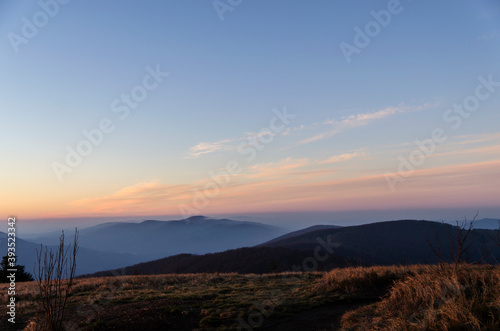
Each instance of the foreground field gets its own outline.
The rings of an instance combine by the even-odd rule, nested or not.
[[[457,270],[451,266],[416,266],[406,267],[401,266],[389,267],[346,268],[325,272],[268,274],[264,275],[204,274],[143,276],[125,276],[78,279],[69,300],[66,316],[66,327],[71,330],[245,330],[259,329],[266,330],[446,330],[496,330],[500,328],[500,268],[486,265],[476,266],[460,266]],[[44,315],[38,300],[36,283],[17,283],[16,324],[14,328],[7,322],[6,313],[1,317],[0,329],[36,330]],[[0,290],[6,303],[8,286],[2,285]]]

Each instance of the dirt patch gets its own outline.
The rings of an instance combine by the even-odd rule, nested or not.
[[[187,330],[191,330],[199,328],[200,316],[200,310],[192,307],[198,307],[200,303],[195,300],[181,302],[169,300],[160,300],[154,300],[138,302],[113,304],[106,305],[93,319],[86,323],[82,323],[77,316],[69,317],[67,321],[75,323],[84,330]]]
[[[299,330],[338,330],[340,327],[340,321],[343,315],[347,312],[380,301],[387,291],[375,291],[370,293],[366,293],[366,295],[343,299],[336,302],[318,307],[308,310],[300,310],[286,317],[273,319],[271,315],[268,322],[263,324],[262,330],[274,330],[278,331]]]
[[[105,330],[203,330],[217,329],[221,326],[207,327],[200,326],[202,316],[200,306],[204,303],[200,300],[190,300],[176,301],[159,299],[149,301],[113,304],[109,304],[90,321],[83,323],[71,311],[67,321],[75,323],[83,330],[92,330],[96,331]],[[298,330],[337,330],[340,325],[340,319],[345,312],[379,301],[384,292],[376,292],[363,296],[341,299],[332,303],[308,309],[300,309],[284,314],[278,311],[264,318],[262,326],[255,330],[275,330],[279,331]],[[235,319],[231,319],[226,326],[232,329],[236,329]]]

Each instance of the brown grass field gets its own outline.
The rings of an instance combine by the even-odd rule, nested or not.
[[[204,274],[137,276],[77,279],[68,302],[65,323],[68,330],[338,330],[500,330],[500,267],[485,265],[462,265],[456,269],[449,265],[415,266],[359,267],[337,269],[326,272],[266,274],[262,275],[216,274]],[[7,316],[4,312],[0,321],[0,330],[39,330],[43,320],[43,314],[35,282],[17,283],[16,294],[16,326],[7,321]],[[0,292],[6,304],[8,285],[2,283]]]

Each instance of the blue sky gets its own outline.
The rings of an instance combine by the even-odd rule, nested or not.
[[[443,119],[444,112],[474,93],[480,76],[500,82],[498,59],[500,51],[500,5],[494,1],[457,1],[453,3],[425,1],[314,1],[244,1],[224,13],[222,21],[212,1],[72,1],[65,4],[25,43],[12,47],[12,33],[23,37],[23,16],[30,22],[43,9],[39,2],[3,1],[0,7],[0,74],[0,119],[4,125],[0,132],[2,160],[0,167],[2,212],[31,218],[136,216],[141,215],[178,215],[180,205],[193,206],[194,192],[212,180],[208,173],[221,171],[229,161],[236,160],[242,169],[202,208],[194,208],[202,214],[210,214],[322,210],[328,212],[362,209],[422,209],[462,207],[499,214],[499,203],[485,197],[497,193],[500,132],[498,128],[500,92],[493,92],[455,131]],[[401,157],[406,157],[416,148],[414,141],[428,139],[435,128],[444,128],[449,138],[391,193],[384,178],[386,172],[397,172]],[[109,118],[115,126],[79,165],[58,179],[53,162],[64,164],[68,146],[74,149],[85,137],[81,131],[96,129],[103,118]],[[142,83],[148,67],[170,73],[123,121],[112,110],[111,103]],[[370,11],[386,10],[392,3],[400,9],[359,54],[353,54],[348,64],[339,46],[342,42],[354,45],[355,27],[362,29],[374,19]],[[251,162],[236,147],[269,125],[275,109],[297,115]],[[449,187],[446,178],[461,179]]]

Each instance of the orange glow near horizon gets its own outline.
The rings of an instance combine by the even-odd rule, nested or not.
[[[277,172],[272,174],[269,166],[261,170],[265,174],[256,181],[254,172],[235,176],[227,187],[219,188],[217,195],[212,181],[201,182],[196,185],[167,185],[157,182],[141,183],[125,187],[105,195],[49,203],[53,199],[40,200],[29,209],[24,207],[18,215],[27,218],[102,217],[181,214],[179,206],[183,205],[194,209],[193,214],[208,214],[295,211],[330,211],[353,210],[417,208],[447,208],[470,206],[473,210],[479,206],[496,206],[498,202],[496,195],[499,186],[490,178],[500,178],[500,161],[486,162],[418,170],[405,181],[399,184],[395,192],[391,192],[383,174],[378,174],[361,177],[330,179],[326,181],[322,170],[303,172],[298,167],[281,165],[277,167]],[[205,183],[211,184],[208,196],[202,193]],[[17,210],[15,203],[10,205],[11,210]],[[283,172],[283,167],[291,172]]]

